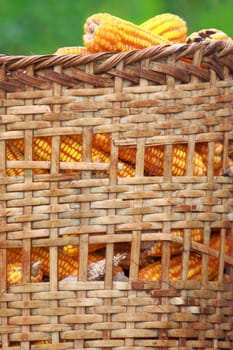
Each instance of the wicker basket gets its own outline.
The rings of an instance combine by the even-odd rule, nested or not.
[[[1,310],[0,349],[54,349],[90,349],[138,350],[165,349],[171,350],[212,349],[233,349],[233,255],[224,255],[224,243],[227,233],[232,237],[233,205],[233,177],[214,175],[212,158],[214,141],[222,141],[224,146],[222,172],[226,171],[227,157],[230,152],[233,135],[233,41],[154,47],[139,51],[85,55],[0,56],[1,69],[0,92],[1,97],[0,152],[1,221],[0,246],[0,302]],[[160,280],[148,282],[138,281],[140,245],[162,240],[162,271]],[[57,276],[57,252],[63,245],[79,243],[79,269],[77,281],[60,282]],[[30,283],[30,253],[32,247],[50,247],[50,280],[39,283]],[[87,281],[87,253],[89,243],[106,243],[106,267],[104,279],[99,281]],[[132,247],[128,281],[114,281],[112,274],[114,247],[121,242]],[[59,157],[59,141],[65,135],[81,135],[83,140],[83,162],[60,162]],[[152,145],[164,146],[167,163],[162,176],[153,176],[144,173],[144,156],[146,148]],[[182,274],[179,280],[170,280],[168,274],[173,228],[182,228],[186,235],[178,241],[182,248]],[[23,284],[7,286],[7,251],[15,247],[23,248]],[[90,161],[91,141],[95,133],[108,133],[111,139],[111,157],[109,163]],[[136,147],[136,175],[132,177],[117,177],[119,147]],[[187,169],[185,176],[171,176],[172,146],[180,143],[188,146]],[[193,176],[193,155],[197,142],[207,142],[210,152],[206,176]],[[32,139],[39,136],[52,138],[51,161],[33,161]],[[203,258],[201,280],[188,280],[187,273],[189,254],[193,250]],[[23,160],[6,160],[6,141],[24,138],[25,151]],[[219,261],[218,278],[214,281],[208,281],[207,270],[209,256],[217,257]],[[219,253],[208,246],[211,229],[219,229],[222,243]],[[190,230],[197,227],[204,229],[204,243],[190,242]],[[9,168],[24,168],[24,176],[6,176]],[[47,171],[35,174],[34,168]]]

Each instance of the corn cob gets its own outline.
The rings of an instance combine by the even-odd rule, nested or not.
[[[207,161],[208,157],[208,144],[206,143],[197,143],[196,147],[197,151],[201,154],[204,160]],[[217,156],[221,155],[223,151],[223,144],[220,142],[215,142],[214,145],[214,155]]]
[[[148,281],[153,281],[160,280],[161,278],[161,263],[159,262],[154,262],[156,263],[149,264],[141,269],[139,271],[138,278],[139,280]],[[172,280],[180,279],[181,277],[182,263],[182,255],[177,255],[173,257],[172,257],[170,261],[169,274],[169,279]],[[201,270],[200,261],[201,263],[200,257],[196,254],[192,254],[190,255],[189,266],[189,280],[193,276],[200,274]],[[194,269],[195,266],[195,271]],[[192,275],[191,273],[192,270]]]
[[[78,255],[79,251],[79,245],[75,245],[69,244],[71,245],[65,245],[63,248],[64,253],[68,254],[67,255],[76,257]],[[106,244],[104,243],[99,243],[94,244],[90,244],[88,247],[88,251],[89,253],[94,252],[103,248],[105,248]],[[64,234],[63,238],[65,236]],[[70,238],[70,235],[69,236]]]
[[[145,170],[148,174],[155,175],[162,175],[164,168],[164,150],[162,146],[153,146],[146,148],[144,163]],[[185,175],[186,167],[186,163],[187,149],[185,145],[175,145],[173,148],[172,173],[172,175],[179,176]],[[111,143],[109,136],[105,134],[95,134],[93,138],[93,146],[98,149],[102,150],[107,153],[110,153]],[[135,164],[136,158],[136,148],[119,148],[119,157],[122,161],[127,162],[131,164]],[[206,167],[202,160],[201,156],[198,152],[194,152],[194,175],[198,176],[202,176],[206,174]]]
[[[18,262],[14,262],[16,263],[11,263],[7,265],[7,278],[8,286],[12,285],[13,284],[18,284],[22,283],[23,276],[22,275],[22,263]],[[43,277],[43,272],[41,268],[41,263],[38,261],[32,264],[31,275],[31,282],[41,282]]]
[[[48,265],[49,261],[49,250],[48,248],[36,247],[37,248],[32,248],[31,255],[31,262],[33,263],[37,261],[41,261],[41,267],[43,272],[48,271],[49,271]],[[22,259],[23,257],[21,248],[12,248],[7,250],[7,260],[8,264],[18,263],[22,263]]]
[[[220,175],[224,176],[228,176],[232,177],[233,175],[233,160],[229,157],[227,157],[227,163],[226,170]]]
[[[51,339],[47,339],[45,340],[40,340],[31,342],[32,345],[41,345],[48,344],[52,344],[52,340]],[[64,342],[66,341],[62,341],[60,342]]]
[[[120,177],[134,177],[135,175],[135,169],[132,165],[128,164],[127,163],[122,161],[118,161],[118,168],[117,175]],[[110,155],[98,149],[94,148],[92,148],[92,151],[93,161],[98,162],[98,161],[106,163],[110,163],[111,159],[110,160]]]
[[[51,139],[48,137],[39,137],[33,139],[33,159],[37,161],[43,160],[44,161],[50,161],[51,159],[51,150],[52,152]],[[80,143],[78,142],[73,143],[73,148],[71,144],[70,146],[70,141],[68,137],[66,139],[61,141],[60,150],[60,160],[65,162],[72,161],[81,161],[82,157],[82,147]],[[24,148],[24,143],[23,139],[14,139],[16,140],[11,140],[11,144],[21,152],[23,152]],[[66,143],[67,140],[67,145]]]
[[[62,47],[57,49],[55,53],[55,54],[59,55],[72,54],[87,54],[88,52],[87,48],[82,46],[72,46],[70,47]]]
[[[219,233],[213,233],[210,239],[210,244],[209,244],[211,248],[216,250],[219,251],[221,242],[220,235]],[[231,247],[231,239],[229,235],[227,235],[225,241],[225,249],[224,251],[226,255],[230,255]],[[215,259],[217,258],[213,258],[215,257],[210,256],[210,259]]]
[[[220,142],[215,142],[214,145],[214,160],[213,158],[214,173],[215,175],[219,175],[220,170],[222,167],[222,160],[223,144]],[[206,143],[198,143],[196,146],[196,150],[202,157],[203,162],[207,168],[208,164],[208,144]]]
[[[161,279],[161,262],[157,260],[157,262],[149,264],[139,270],[138,276],[139,280],[148,281],[153,281]],[[188,280],[201,280],[202,262],[201,256],[195,253],[191,253],[189,258],[188,275]],[[182,265],[182,254],[173,256],[170,260],[169,273],[169,279],[174,280],[181,279]],[[208,272],[208,280],[214,280],[217,278],[218,270],[218,266],[219,260],[212,256],[209,257]],[[212,249],[219,250],[220,244],[220,234],[211,235],[210,246]],[[230,249],[230,241],[228,237],[227,237],[225,249],[225,253],[229,255]]]
[[[68,136],[64,136],[61,140],[60,149],[60,161],[65,162],[82,162],[82,152],[83,148],[80,140],[75,137]],[[51,144],[51,140],[47,137],[42,138],[38,137],[33,139],[33,144],[34,160],[51,161],[51,151],[52,147]],[[135,170],[131,165],[127,164],[122,161],[118,161],[118,177],[131,177],[135,176]],[[108,154],[92,146],[92,161],[97,162],[110,163],[110,158]],[[17,148],[21,151],[24,147],[21,140],[12,140],[13,146]]]
[[[160,36],[147,31],[130,22],[106,13],[97,13],[87,18],[87,19],[84,25],[84,30],[83,41],[89,52],[94,53],[106,51],[127,51],[137,49],[142,49],[150,46],[159,45],[171,44],[170,41]]]
[[[7,160],[23,160],[24,158],[22,153],[13,145],[7,142],[6,145],[6,156]],[[15,168],[7,168],[7,175],[10,176],[20,176],[24,175],[24,171],[23,169]]]
[[[145,250],[145,255],[148,257],[157,256],[161,256],[162,250],[162,243],[163,242],[159,241],[154,244],[148,249]],[[190,239],[193,241],[198,242],[202,242],[203,238],[203,230],[198,228],[191,230],[191,235]],[[173,255],[181,253],[181,247],[178,243],[172,242],[171,247],[171,255]],[[184,233],[184,231],[180,229],[173,229],[172,231],[171,229],[171,234],[175,236],[183,237]]]
[[[186,169],[186,165],[187,149],[185,145],[177,145],[173,147],[173,151],[172,174],[177,176],[181,176],[185,175]],[[207,175],[206,174],[206,167],[203,162],[201,156],[198,152],[194,152],[194,175],[199,176]]]
[[[209,256],[208,266],[208,270],[211,270],[212,275],[213,273],[212,279],[209,278],[209,280],[216,280],[218,275],[219,261],[219,259],[213,256]],[[210,239],[209,247],[217,251],[221,250],[220,249],[221,241],[221,237],[219,233],[213,233]],[[231,238],[228,234],[225,239],[224,253],[227,255],[229,255],[231,254],[232,244]]]
[[[6,143],[6,154],[7,160],[24,160],[24,154],[23,156],[24,148],[23,143],[21,139],[19,140],[13,140]],[[10,176],[20,176],[24,175],[24,169],[14,168],[7,168],[7,175]],[[33,174],[43,174],[47,172],[47,170],[45,169],[33,169]]]
[[[162,175],[164,170],[164,149],[158,145],[153,147],[149,147],[146,149],[145,164],[145,171],[152,175]],[[187,147],[184,145],[173,145],[172,160],[172,176],[184,176],[186,172],[186,167]],[[194,152],[194,176],[202,176],[206,174],[206,167],[202,160],[201,156],[198,152]]]
[[[155,34],[163,37],[169,40],[170,42],[175,43],[184,43],[186,39],[187,31],[187,27],[186,23],[182,18],[177,15],[169,13],[165,13],[154,16],[154,17],[149,19],[140,25],[140,27]]]
[[[50,339],[45,339],[43,340],[39,340],[30,342],[32,346],[32,349],[35,350],[39,350],[44,349],[44,350],[46,349],[45,345],[48,344],[52,344],[52,340]],[[62,343],[66,343],[70,341],[66,339],[65,339],[59,339],[59,344]],[[41,345],[44,347],[40,347],[36,345]],[[20,346],[20,345],[21,344],[17,345]],[[57,347],[53,348],[56,349],[56,348]],[[61,348],[64,349],[64,347]],[[56,346],[55,344],[54,346]],[[13,350],[13,348],[11,349]],[[17,349],[19,349],[18,347]]]
[[[186,41],[189,45],[190,44],[194,42],[206,41],[221,40],[231,40],[231,37],[229,36],[224,32],[218,29],[212,28],[208,28],[210,29],[203,29],[199,31],[191,33],[187,38]]]
[[[156,263],[150,264],[140,269],[138,276],[139,280],[148,281],[155,281],[161,279],[161,263],[157,262]],[[195,280],[200,281],[201,277],[202,266],[202,262],[201,257],[197,254],[191,252],[188,265],[188,280]],[[169,274],[169,280],[177,280],[181,279],[182,265],[182,255],[177,255],[172,257],[170,261]],[[212,262],[216,263],[208,266],[208,280],[214,280],[216,277],[218,272],[217,267],[216,260]]]

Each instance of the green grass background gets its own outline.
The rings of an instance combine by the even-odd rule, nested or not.
[[[233,37],[233,26],[232,22],[233,4],[233,0],[145,0],[141,1],[135,0],[98,0],[31,0],[0,0],[0,11],[1,15],[0,28],[0,53],[15,55],[25,55],[53,53],[58,47],[67,46],[82,45],[83,26],[87,17],[98,12],[107,12],[138,24],[157,14],[167,12],[171,12],[179,15],[186,20],[188,27],[188,33],[205,28],[218,28],[224,31],[228,34]]]

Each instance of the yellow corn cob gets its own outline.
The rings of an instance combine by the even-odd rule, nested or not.
[[[41,267],[43,272],[48,271],[49,271],[49,250],[48,248],[36,247],[37,248],[32,248],[31,255],[31,262],[33,263],[37,261],[41,261]],[[17,263],[21,263],[23,258],[22,253],[22,249],[20,248],[12,248],[7,250],[7,260],[9,264]]]
[[[6,145],[6,156],[7,160],[23,160],[24,158],[22,153],[13,145],[7,142]],[[10,176],[20,176],[24,175],[24,171],[23,169],[15,168],[7,168],[7,175]]]
[[[17,284],[22,283],[22,263],[20,262],[17,262],[13,263],[9,263],[7,266],[7,281],[9,286],[13,284]],[[43,277],[43,273],[40,262],[35,262],[32,266],[31,282],[41,282]]]
[[[230,156],[227,157],[227,166],[233,166],[233,160],[232,157],[233,159],[232,154],[231,152]]]
[[[87,47],[88,51],[93,53],[107,51],[127,51],[135,49],[142,49],[151,46],[158,45],[171,44],[170,41],[160,36],[147,31],[130,22],[106,13],[97,13],[87,18],[87,19],[84,25],[84,32],[83,39],[85,47]]]
[[[203,142],[204,143],[197,143],[196,148],[197,150],[202,156],[205,161],[206,162],[208,158],[208,144]],[[222,154],[223,150],[223,144],[220,142],[215,142],[214,145],[214,155],[216,156],[220,156]]]
[[[24,152],[25,154],[24,145],[24,139],[20,138],[21,139],[12,139],[7,142],[7,145],[9,145],[9,147],[12,147],[20,152],[22,156],[22,159],[24,159]]]
[[[219,233],[213,233],[210,239],[210,244],[209,244],[211,248],[216,250],[219,251],[221,242],[220,235]],[[231,239],[229,235],[227,235],[225,241],[225,249],[224,251],[226,255],[230,255],[231,247],[231,243],[232,245]],[[209,259],[217,259],[215,258],[211,256],[210,255]]]
[[[79,251],[79,245],[75,245],[69,244],[71,245],[65,245],[63,249],[64,253],[68,254],[67,255],[76,257],[78,255]],[[101,249],[105,247],[107,245],[104,243],[101,243],[97,244],[90,244],[88,247],[88,251],[89,253],[94,252]],[[65,236],[66,235],[62,236],[65,237]],[[69,236],[70,238],[70,235]]]
[[[215,175],[219,175],[220,170],[222,167],[222,160],[223,144],[220,142],[215,142],[214,147],[214,157],[213,161],[214,169],[214,173]],[[208,164],[208,144],[206,143],[198,143],[196,146],[196,150],[202,157],[204,163],[207,168]]]
[[[24,146],[22,141],[21,139],[19,140],[13,140],[6,143],[6,152],[7,160],[24,160],[24,156],[23,154],[24,150]],[[7,175],[10,176],[17,176],[24,175],[24,169],[14,168],[8,168],[7,171]],[[45,169],[33,169],[33,174],[43,174],[47,172],[47,170]]]
[[[148,147],[146,150],[145,165],[145,169],[149,174],[156,175],[162,175],[164,170],[164,151],[162,147],[157,146],[155,147]],[[184,145],[174,145],[172,155],[172,176],[184,176],[186,172],[186,167],[187,147]],[[206,175],[206,167],[202,160],[201,156],[198,152],[194,152],[194,169],[193,174],[196,176],[202,176]]]
[[[60,150],[60,161],[65,162],[82,162],[82,152],[83,148],[80,142],[79,138],[74,137],[70,136],[65,136],[61,139]],[[34,160],[51,161],[51,140],[47,137],[37,138],[33,138],[33,144]],[[119,161],[118,164],[118,177],[131,177],[135,176],[135,169],[131,166],[123,162]],[[110,163],[110,158],[108,154],[103,151],[94,147],[92,147],[92,161],[97,162]],[[21,152],[24,146],[21,140],[11,140],[13,146],[18,148]]]
[[[152,18],[149,19],[140,25],[140,27],[155,34],[163,37],[169,40],[170,42],[175,43],[184,43],[186,39],[187,31],[187,27],[186,23],[182,18],[177,15],[170,13],[163,13],[158,15],[157,15]]]
[[[218,275],[219,261],[219,259],[215,257],[211,256],[209,256],[208,267],[208,271],[210,275],[211,272],[211,279],[209,275],[209,280],[216,280]],[[220,249],[221,241],[221,235],[218,233],[213,233],[210,239],[209,247],[217,251],[221,250]],[[225,239],[224,252],[226,255],[230,255],[231,253],[232,245],[232,241],[230,236],[228,234]]]
[[[43,160],[44,161],[50,161],[51,159],[51,139],[48,137],[39,137],[33,139],[33,159],[37,161]],[[70,147],[70,142],[69,138],[67,138],[68,144],[63,139],[60,146],[60,160],[65,162],[72,161],[81,161],[82,155],[82,148],[81,144],[77,142],[75,143],[73,148]],[[12,145],[16,148],[21,152],[23,152],[24,148],[24,143],[23,139],[16,139],[10,141]]]
[[[72,54],[87,54],[88,52],[87,48],[82,46],[72,46],[70,47],[62,47],[57,49],[55,53],[55,54],[59,55]]]
[[[52,340],[51,339],[48,339],[44,340],[40,340],[31,342],[32,345],[38,345],[47,344],[51,344],[52,342]],[[65,341],[60,341],[63,342]]]
[[[206,29],[203,29],[199,31],[191,33],[187,38],[186,41],[189,44],[195,42],[205,41],[222,40],[231,40],[231,37],[229,36],[224,32],[218,29],[214,28],[210,28]]]
[[[221,155],[223,151],[223,144],[220,142],[215,142],[214,147],[214,154],[217,155]]]
[[[160,280],[161,278],[161,265],[160,261],[155,263],[149,264],[141,269],[139,271],[138,278],[139,280],[148,281],[153,281]],[[180,279],[181,277],[182,259],[182,255],[177,255],[173,257],[172,257],[170,261],[169,275],[169,279],[172,280]],[[192,277],[197,275],[198,278],[198,273],[200,276],[201,270],[201,260],[199,256],[195,254],[191,254],[190,256],[189,265],[189,279],[192,279]]]
[[[152,256],[161,256],[162,250],[162,242],[160,241],[158,241],[145,251],[145,254],[147,257]],[[198,242],[202,242],[203,238],[203,229],[197,228],[191,230],[191,235],[190,239],[193,241]],[[171,247],[171,255],[173,255],[181,253],[181,247],[178,243],[172,242]],[[180,229],[175,229],[171,230],[171,235],[183,237],[184,231]]]
[[[118,170],[117,175],[120,177],[134,177],[135,175],[135,169],[132,165],[128,164],[127,163],[122,161],[118,161]],[[111,159],[110,160],[110,155],[98,149],[92,148],[92,151],[93,161],[97,162],[98,161],[108,163],[110,163]]]
[[[139,280],[148,281],[153,281],[161,279],[161,262],[159,261],[148,265],[140,269],[138,276]],[[191,252],[190,256],[188,270],[188,279],[193,280],[201,280],[202,260],[200,255]],[[169,279],[174,280],[181,279],[182,265],[182,254],[173,256],[170,260],[169,273]],[[208,280],[214,280],[217,278],[218,270],[218,266],[219,260],[212,256],[209,257],[208,272]],[[220,244],[220,235],[216,234],[211,237],[210,243],[210,247],[216,250],[219,250]],[[230,240],[227,236],[225,248],[225,253],[228,254],[230,253]]]
[[[145,170],[148,174],[155,175],[162,175],[164,166],[164,150],[162,146],[154,146],[152,147],[147,147],[146,149],[144,163]],[[186,164],[187,148],[185,145],[175,145],[173,148],[172,173],[172,175],[176,176],[180,176],[185,175],[186,168]],[[98,149],[102,150],[108,153],[110,152],[111,142],[109,136],[105,134],[95,134],[93,138],[93,146]],[[119,152],[118,154],[120,159],[131,164],[135,164],[136,158],[136,148],[119,148]],[[198,152],[194,152],[194,175],[198,176],[202,176],[206,174],[206,167],[202,160],[202,158]]]

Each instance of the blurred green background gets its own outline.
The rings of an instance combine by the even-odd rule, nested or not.
[[[218,28],[224,31],[233,38],[233,27],[232,23],[233,5],[233,0],[145,0],[141,1],[137,0],[79,0],[0,0],[1,15],[0,28],[0,53],[15,55],[22,55],[45,54],[55,52],[57,48],[64,46],[69,46],[82,45],[83,25],[87,17],[97,12],[107,12],[138,24],[157,14],[167,12],[171,12],[179,15],[186,20],[188,27],[188,33],[205,28]]]

